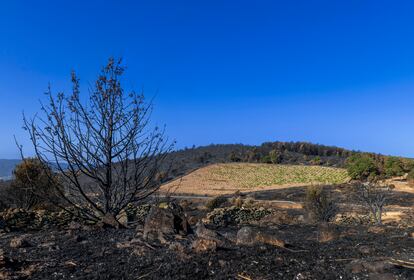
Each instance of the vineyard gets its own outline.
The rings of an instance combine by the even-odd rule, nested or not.
[[[238,190],[243,191],[250,191],[282,187],[306,185],[321,184],[338,184],[346,182],[349,180],[346,169],[318,166],[288,165],[261,164],[241,163],[231,163],[229,164],[216,164],[199,169],[180,179],[163,186],[162,191],[170,188],[180,193],[209,194],[230,193]]]

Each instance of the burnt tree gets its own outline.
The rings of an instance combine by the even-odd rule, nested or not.
[[[111,58],[101,71],[86,97],[81,95],[79,79],[72,71],[72,91],[68,94],[61,92],[53,95],[49,85],[47,93],[48,103],[41,106],[41,113],[29,119],[24,116],[24,127],[29,133],[38,160],[46,166],[52,164],[59,172],[59,183],[56,190],[65,202],[65,209],[85,219],[96,221],[116,220],[117,215],[131,203],[138,203],[152,194],[159,188],[160,182],[155,177],[172,147],[164,136],[164,130],[150,125],[149,120],[152,108],[151,102],[146,102],[143,93],[125,92],[121,84],[121,78],[125,69],[120,60]]]

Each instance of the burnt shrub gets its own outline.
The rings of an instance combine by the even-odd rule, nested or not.
[[[380,225],[382,224],[382,218],[384,211],[386,205],[390,196],[390,193],[395,186],[391,185],[381,185],[377,183],[370,182],[364,183],[357,186],[356,190],[356,194],[363,203],[364,203],[368,210],[369,215],[371,219],[375,224]]]
[[[327,194],[321,186],[310,186],[306,191],[306,195],[304,205],[304,207],[308,214],[309,218],[312,222],[330,222],[335,216],[338,210],[337,206],[335,202],[329,198]]]

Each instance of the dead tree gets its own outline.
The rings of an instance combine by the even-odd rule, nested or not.
[[[370,182],[366,183],[363,183],[358,186],[359,189],[358,194],[359,196],[368,208],[374,222],[378,225],[382,225],[382,218],[389,193],[391,191],[391,187],[387,185],[386,186],[382,186],[377,183]]]
[[[150,126],[149,119],[152,108],[151,102],[146,103],[143,93],[125,92],[121,84],[121,77],[125,69],[120,60],[111,58],[98,76],[94,85],[90,87],[88,98],[81,95],[79,79],[72,71],[72,91],[68,94],[61,92],[54,95],[49,87],[47,91],[48,103],[41,106],[41,113],[29,119],[24,116],[24,127],[29,133],[37,158],[45,165],[53,164],[59,174],[59,183],[56,190],[68,206],[64,209],[91,221],[113,220],[129,203],[138,203],[152,194],[159,188],[160,182],[155,177],[164,161],[166,154],[173,148],[164,136],[164,129]]]

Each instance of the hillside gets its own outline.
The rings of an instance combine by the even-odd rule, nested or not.
[[[346,170],[341,168],[318,166],[291,165],[271,164],[242,163],[227,163],[223,164],[214,164],[197,170],[181,178],[177,179],[162,186],[161,192],[170,191],[182,194],[212,195],[229,194],[238,191],[252,191],[276,189],[282,187],[301,186],[315,184],[338,184],[343,183],[349,180]]]
[[[332,146],[328,146],[303,142],[267,142],[257,146],[238,144],[215,144],[199,147],[187,148],[177,151],[171,152],[167,157],[167,162],[172,164],[170,171],[166,179],[168,181],[180,176],[187,174],[192,171],[204,166],[217,163],[233,163],[237,162],[260,163],[294,164],[301,165],[312,165],[336,167],[344,167],[346,158],[356,152]]]

